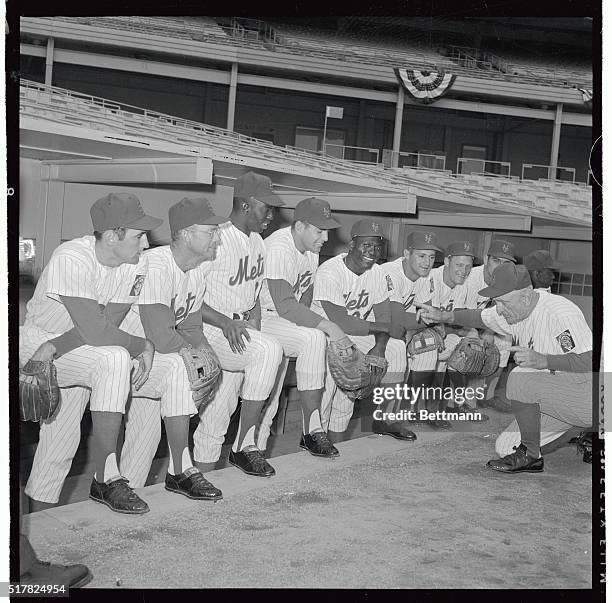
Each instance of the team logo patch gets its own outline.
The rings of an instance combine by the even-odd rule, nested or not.
[[[506,243],[505,242],[502,246],[502,250],[506,253],[508,253],[510,250],[510,245]]]
[[[145,275],[136,275],[134,283],[130,291],[129,295],[132,296],[138,296],[140,293],[145,279]]]
[[[558,341],[563,351],[566,353],[570,351],[575,348],[575,343],[569,329],[556,336],[557,341]]]
[[[328,219],[331,218],[331,213],[330,208],[326,207],[323,207],[322,210],[324,217]]]
[[[390,276],[391,275],[386,275],[387,289],[388,291],[392,291],[394,288],[392,280]]]
[[[471,247],[472,247],[470,242],[464,242],[463,246],[465,251],[471,251]]]
[[[371,224],[373,232],[377,233],[378,234],[380,230],[380,226],[378,223],[374,222]]]
[[[424,238],[426,243],[430,244],[432,241],[432,234],[428,233],[425,233]]]

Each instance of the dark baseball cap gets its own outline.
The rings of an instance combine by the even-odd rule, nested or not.
[[[208,200],[204,198],[184,198],[169,209],[169,219],[170,231],[173,233],[193,225],[217,225],[228,221],[229,218],[215,215]]]
[[[469,241],[454,241],[449,244],[446,249],[445,254],[446,257],[455,256],[467,255],[475,257],[474,249],[473,244]]]
[[[110,193],[95,202],[90,209],[91,220],[95,231],[100,232],[122,227],[137,230],[149,231],[161,226],[163,220],[145,214],[139,199],[131,193]]]
[[[529,270],[541,270],[546,268],[551,269],[555,269],[559,268],[558,264],[554,260],[551,255],[547,250],[535,250],[523,258],[523,265]]]
[[[516,258],[514,256],[514,244],[508,241],[503,240],[499,239],[494,239],[496,240],[492,240],[488,250],[487,255],[490,256],[506,259],[516,262]]]
[[[370,219],[363,219],[354,223],[351,229],[351,239],[361,236],[362,237],[377,237],[384,238],[381,224]]]
[[[436,233],[424,231],[415,231],[408,234],[406,241],[406,249],[427,250],[433,250],[442,252],[442,249],[437,246],[437,238]]]
[[[478,292],[480,296],[492,298],[498,297],[512,291],[524,289],[532,284],[528,270],[522,265],[518,265],[508,262],[500,265],[496,267],[491,276],[491,284]]]
[[[286,204],[272,191],[272,183],[269,177],[250,171],[239,177],[234,186],[234,197],[242,199],[248,199],[252,197],[259,201],[271,206],[275,206],[279,207]]]
[[[326,201],[315,197],[311,197],[300,201],[295,208],[293,219],[295,221],[304,221],[320,229],[326,230],[338,228],[342,225],[331,216],[330,204]]]

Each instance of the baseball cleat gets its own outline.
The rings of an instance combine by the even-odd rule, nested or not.
[[[273,467],[268,463],[259,449],[255,448],[245,449],[239,452],[230,451],[229,458],[229,463],[240,469],[246,474],[261,477],[272,477],[276,473]]]
[[[377,434],[382,435],[388,435],[396,439],[407,441],[414,441],[418,438],[415,433],[405,427],[402,423],[398,422],[388,425],[382,421],[373,420],[372,425],[372,431]]]
[[[499,459],[493,459],[488,462],[486,467],[504,473],[517,473],[522,472],[535,473],[539,473],[543,471],[544,462],[542,457],[538,458],[529,455],[525,446],[521,444],[517,447],[513,447],[515,452]]]
[[[21,575],[19,580],[20,584],[62,585],[72,588],[79,588],[91,582],[93,576],[87,566],[81,564],[67,565],[54,564],[36,559],[27,572]]]
[[[95,501],[106,505],[112,510],[120,513],[133,514],[143,514],[149,512],[149,507],[128,485],[128,480],[123,477],[105,482],[99,482],[93,477],[90,491],[89,498]]]
[[[198,469],[194,467],[190,467],[184,472],[177,475],[167,474],[165,480],[165,489],[171,492],[178,493],[195,500],[206,500],[215,501],[223,499],[222,492],[206,479]]]
[[[435,419],[433,420],[429,420],[425,423],[435,429],[439,429],[444,430],[452,429],[452,424],[450,421],[439,419],[440,420]]]
[[[334,458],[340,455],[339,451],[337,449],[329,440],[326,432],[322,431],[309,434],[303,434],[301,438],[299,446],[303,449],[308,451],[312,455],[320,457]]]

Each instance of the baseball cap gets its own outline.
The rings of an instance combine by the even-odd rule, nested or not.
[[[445,254],[446,257],[455,256],[465,255],[469,255],[475,257],[473,245],[470,241],[454,241],[449,244],[446,249]]]
[[[533,251],[523,258],[523,263],[527,270],[541,270],[546,268],[553,269],[559,267],[547,250],[536,250]]]
[[[272,191],[272,183],[269,177],[250,171],[239,177],[234,186],[234,197],[244,199],[248,199],[252,197],[259,201],[271,206],[275,206],[279,207],[286,204]]]
[[[228,218],[215,215],[207,198],[184,198],[169,209],[169,223],[171,233],[193,225],[217,225],[228,221]]]
[[[528,270],[522,265],[516,265],[513,263],[505,263],[496,267],[491,276],[491,284],[478,292],[480,296],[494,298],[516,290],[522,289],[531,285],[531,281]]]
[[[514,244],[508,241],[503,240],[499,239],[492,240],[488,250],[487,255],[510,260],[516,263],[516,259],[514,256]]]
[[[150,231],[160,226],[164,220],[146,215],[139,200],[135,195],[128,193],[110,193],[95,202],[90,209],[91,220],[95,231],[102,232],[112,229],[121,227],[139,230]]]
[[[342,225],[331,216],[331,211],[329,203],[327,201],[313,197],[302,200],[298,203],[294,211],[293,219],[307,222],[320,229],[326,230],[338,228]]]
[[[408,234],[406,241],[406,249],[429,250],[434,250],[442,252],[442,249],[437,246],[437,237],[435,233],[423,231],[415,231]]]
[[[350,235],[352,239],[359,236],[368,237],[377,237],[384,238],[381,225],[377,222],[373,221],[370,219],[362,219],[353,224]]]

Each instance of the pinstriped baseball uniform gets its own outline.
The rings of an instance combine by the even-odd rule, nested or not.
[[[164,353],[156,352],[148,379],[133,398],[126,416],[125,439],[121,454],[121,472],[130,482],[131,487],[143,487],[158,445],[161,433],[160,417],[195,415],[197,410],[193,401],[189,381],[182,358],[178,353]],[[146,281],[143,285],[137,305],[133,305],[121,325],[122,330],[140,337],[146,337],[140,318],[140,305],[160,304],[171,309],[175,318],[175,326],[179,326],[188,315],[201,307],[205,290],[204,271],[194,269],[183,272],[176,263],[170,246],[162,246],[146,252],[149,270]]]
[[[347,254],[343,253],[323,263],[316,273],[313,297],[312,310],[327,318],[320,301],[328,301],[336,305],[346,308],[349,315],[371,322],[375,321],[373,306],[389,299],[389,287],[385,271],[376,264],[359,276],[346,267],[344,260]],[[339,432],[345,431],[352,415],[354,403],[337,387],[328,370],[321,406],[321,421],[324,429]],[[385,358],[388,362],[388,370],[381,383],[397,383],[403,380],[406,367],[406,352],[404,343],[396,339],[389,339],[386,348]],[[352,336],[350,338],[363,353],[367,352],[376,344],[374,335],[362,336]]]
[[[561,371],[536,370],[518,366],[509,374],[506,397],[526,403],[539,403],[543,417],[541,426],[543,439],[542,444],[551,440],[551,434],[560,432],[565,422],[568,426],[587,427],[592,426],[592,373],[577,373]],[[538,290],[539,299],[534,309],[526,319],[515,324],[509,324],[492,308],[484,310],[481,315],[483,322],[494,331],[511,335],[514,345],[531,348],[540,353],[555,355],[569,353],[580,354],[592,350],[592,333],[580,309],[572,302],[561,296]],[[520,444],[520,433],[515,420],[499,437],[495,449],[512,451],[512,446]],[[545,415],[556,421],[543,419]]]
[[[468,289],[468,294],[467,307],[473,309],[485,309],[491,298],[482,297],[478,292],[488,286],[484,277],[484,265],[480,265],[472,269],[465,283]],[[500,351],[500,360],[499,367],[506,367],[510,355],[508,349],[512,344],[512,337],[495,334],[494,338],[494,342]]]
[[[262,332],[274,337],[282,345],[285,356],[296,358],[296,372],[297,390],[303,391],[323,389],[326,369],[325,362],[326,335],[318,329],[299,326],[279,316],[276,310],[265,279],[260,296],[262,311]],[[295,298],[298,302],[304,293],[313,284],[319,261],[319,255],[310,251],[300,252],[296,246],[291,233],[291,227],[286,227],[278,230],[265,239],[265,278],[284,280],[291,285]],[[279,398],[284,378],[284,373],[273,390],[267,405],[260,425],[257,444],[260,449],[265,449],[271,425],[278,408]]]
[[[403,264],[403,256],[397,259],[386,263],[381,266],[391,280],[392,286],[390,293],[390,300],[399,303],[403,306],[405,312],[416,314],[415,301],[425,303],[431,299],[430,282],[428,277],[421,277],[413,281],[405,275]],[[412,371],[434,371],[438,358],[438,354],[436,350],[431,350],[408,359],[408,368]]]
[[[206,286],[203,302],[227,317],[240,316],[252,309],[258,300],[264,277],[265,246],[262,237],[253,231],[248,236],[231,223],[220,225],[219,231],[221,243],[217,251],[216,259],[203,265],[195,270],[204,270]],[[282,346],[269,335],[253,329],[248,330],[252,341],[242,340],[247,348],[241,355],[232,351],[221,329],[204,322],[203,327],[204,334],[217,354],[222,368],[226,371],[243,371],[242,398],[248,400],[266,400],[273,388],[282,357]],[[236,408],[237,400],[228,397],[222,383],[213,400],[200,415],[200,423],[194,434],[194,460],[201,462],[212,462],[218,460],[224,437],[228,427],[232,409]],[[231,389],[235,389],[233,379]]]
[[[26,489],[27,496],[46,502],[57,502],[61,489],[80,439],[80,421],[86,405],[88,390],[74,390],[64,395],[64,388],[79,385],[90,389],[90,410],[123,413],[131,385],[130,378],[132,363],[128,350],[119,346],[96,346],[82,345],[55,360],[58,382],[62,390],[62,403],[53,422],[41,424],[39,444],[41,452],[36,454]],[[76,297],[91,299],[102,305],[110,303],[135,303],[147,273],[146,259],[142,256],[138,264],[123,264],[117,267],[102,266],[95,256],[95,237],[86,236],[61,244],[55,251],[41,275],[32,298],[27,304],[25,324],[20,330],[19,362],[25,363],[42,343],[58,336],[75,327],[59,296]]]

